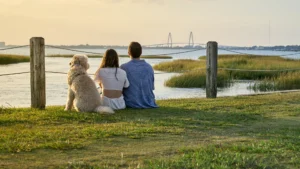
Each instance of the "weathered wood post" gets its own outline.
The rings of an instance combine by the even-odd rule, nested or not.
[[[207,59],[206,66],[206,97],[209,98],[216,98],[217,96],[217,71],[218,65],[217,61],[218,53],[218,43],[216,42],[208,42],[207,45],[207,50],[206,61]]]
[[[45,47],[44,38],[40,37],[34,37],[30,39],[30,68],[31,74],[30,72],[31,80],[31,106],[32,108],[45,109],[46,101],[45,72]]]

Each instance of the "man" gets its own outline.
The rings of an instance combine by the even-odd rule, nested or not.
[[[121,69],[122,69],[127,72],[127,77],[130,83],[129,87],[124,89],[123,92],[124,97],[126,106],[132,108],[156,108],[158,107],[155,102],[155,97],[153,92],[154,88],[154,73],[153,69],[151,65],[145,62],[145,60],[141,60],[140,57],[142,53],[142,49],[141,45],[137,42],[131,42],[128,48],[128,55],[130,56],[131,60],[127,63],[121,65]]]

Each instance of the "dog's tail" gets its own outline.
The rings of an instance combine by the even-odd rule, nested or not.
[[[105,106],[98,106],[95,110],[95,112],[102,114],[114,114],[115,113],[113,109],[109,107]]]

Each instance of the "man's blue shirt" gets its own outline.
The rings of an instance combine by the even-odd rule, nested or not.
[[[122,67],[120,68],[127,72],[127,77],[129,81],[130,85],[128,88],[124,88],[123,93],[125,101],[127,107],[134,108],[156,108],[158,107],[155,102],[155,97],[153,92],[154,88],[154,73],[153,69],[150,64],[146,63],[145,60],[136,60],[134,59],[120,66]]]

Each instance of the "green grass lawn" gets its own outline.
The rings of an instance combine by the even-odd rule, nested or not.
[[[63,106],[49,107],[43,111],[26,108],[0,108],[0,168],[162,168],[200,168],[300,168],[300,92],[292,93],[252,96],[225,97],[214,99],[190,99],[164,100],[158,101],[160,108],[143,110],[129,109],[117,111],[115,115],[102,115],[91,113],[63,112]]]
[[[28,56],[16,55],[4,54],[0,54],[0,65],[12,64],[17,63],[26,62],[30,62],[30,57]]]
[[[151,55],[144,55],[146,56],[141,56],[141,58],[146,59],[172,59],[172,57],[171,56],[167,56]],[[74,56],[70,54],[57,54],[55,55],[49,55],[46,57],[51,57],[66,58],[71,58]],[[104,56],[100,55],[86,55],[90,58],[101,58]],[[130,57],[127,55],[119,55],[119,57],[123,57],[128,58]]]

